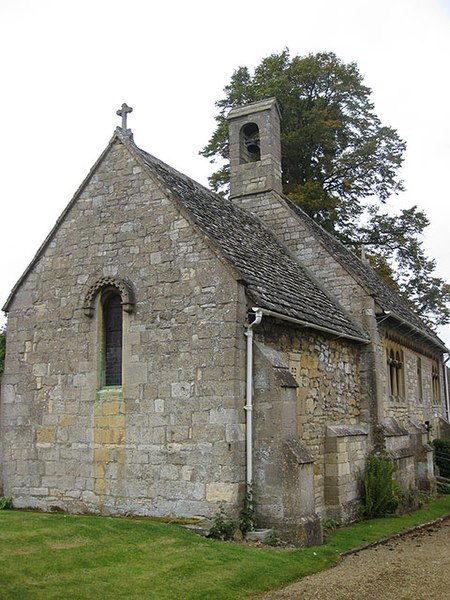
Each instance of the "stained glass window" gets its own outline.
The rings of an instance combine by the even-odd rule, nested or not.
[[[103,305],[104,339],[105,373],[105,386],[116,386],[122,384],[122,307],[120,294],[112,293],[107,296]]]

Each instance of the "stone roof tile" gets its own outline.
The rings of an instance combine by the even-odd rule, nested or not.
[[[412,327],[446,352],[445,345],[436,334],[408,305],[403,299],[388,286],[369,264],[363,261],[336,238],[321,227],[298,206],[286,198],[284,199],[290,207],[312,232],[333,255],[338,262],[358,281],[367,289],[381,309],[387,314]]]
[[[219,249],[221,254],[231,265],[246,285],[247,294],[257,306],[309,324],[330,330],[345,337],[354,337],[362,340],[367,339],[366,335],[320,286],[311,275],[263,225],[260,221],[228,200],[216,194],[142,150],[135,147],[148,168],[155,173],[167,191],[175,195],[178,201],[187,209],[196,225],[210,238]]]

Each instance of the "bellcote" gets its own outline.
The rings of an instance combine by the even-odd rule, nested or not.
[[[231,109],[227,117],[229,128],[230,162],[230,199],[270,191],[282,192],[281,166],[280,113],[279,107],[275,98],[270,98],[262,101]]]

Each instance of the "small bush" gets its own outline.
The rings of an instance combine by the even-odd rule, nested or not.
[[[0,497],[0,510],[5,510],[14,508],[13,507],[13,503],[12,498],[8,497]]]
[[[269,546],[274,547],[281,546],[284,544],[283,543],[279,537],[276,530],[272,529],[266,536],[263,541],[263,544]]]
[[[330,533],[334,531],[341,526],[340,522],[334,519],[330,518],[322,520],[321,524],[322,530],[325,533]]]
[[[419,491],[417,495],[418,505],[419,509],[431,503],[434,498],[434,495],[424,491]]]
[[[439,472],[441,476],[446,478],[450,478],[450,441],[438,439],[434,439],[432,443],[433,448],[434,452],[434,458],[435,462],[439,469]]]
[[[222,505],[219,510],[214,517],[212,526],[209,532],[209,536],[215,539],[226,540],[231,540],[237,528],[237,522],[233,518],[228,515]]]
[[[445,494],[450,494],[450,485],[445,483],[438,483],[437,485],[437,489],[438,493]]]
[[[369,518],[373,518],[387,515],[393,513],[398,507],[401,495],[400,488],[393,478],[395,471],[395,466],[391,461],[375,455],[371,455],[368,459],[361,481],[362,493],[362,516]]]

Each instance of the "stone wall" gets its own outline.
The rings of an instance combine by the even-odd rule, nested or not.
[[[378,377],[382,391],[383,403],[383,420],[387,418],[394,418],[406,426],[410,417],[422,423],[426,421],[434,422],[438,417],[444,415],[444,387],[441,369],[438,370],[440,376],[439,385],[440,392],[438,401],[433,395],[433,379],[432,366],[440,364],[440,357],[434,357],[416,344],[411,344],[407,338],[396,331],[392,331],[385,327],[380,337],[380,344],[379,353],[383,360],[383,367],[380,371]],[[395,396],[390,394],[389,371],[386,356],[386,350],[392,348],[401,352],[402,362],[401,377],[403,381],[403,393]],[[420,374],[418,368],[420,364]]]
[[[427,350],[411,341],[397,329],[391,329],[385,322],[380,332],[378,351],[382,365],[378,377],[382,400],[380,407],[380,427],[377,439],[377,448],[388,455],[393,461],[396,467],[398,481],[405,492],[419,488],[432,493],[435,489],[435,481],[431,447],[427,443],[435,435],[437,415],[442,414],[443,403],[437,404],[433,398],[432,379],[432,363],[437,360]],[[386,352],[391,349],[400,354],[402,364],[399,376],[402,381],[402,392],[394,395],[390,393],[390,378]],[[431,431],[427,430],[431,425]]]
[[[331,425],[361,426],[362,420],[360,382],[359,374],[361,345],[354,343],[333,339],[309,330],[287,326],[272,319],[263,319],[262,324],[256,331],[257,339],[263,341],[265,345],[277,350],[289,367],[297,382],[297,412],[296,419],[298,439],[314,460],[314,485],[315,495],[314,502],[315,510],[322,518],[327,514],[325,495],[325,475],[327,427]]]
[[[325,467],[324,490],[326,510],[326,517],[341,522],[348,522],[358,518],[360,505],[360,478],[364,469],[368,452],[367,441],[367,429],[359,425],[348,426],[342,425],[330,425],[327,429],[325,448]]]
[[[313,233],[304,220],[290,208],[283,197],[273,191],[249,196],[238,196],[232,199],[236,204],[258,216],[265,224],[280,239],[319,282],[326,291],[360,324],[370,337],[371,343],[361,348],[359,368],[360,388],[359,402],[363,422],[377,422],[379,418],[378,408],[382,401],[378,384],[378,374],[383,367],[382,359],[377,351],[379,340],[375,317],[375,306],[372,298],[367,292],[342,265],[333,255],[329,248]],[[373,434],[369,429],[369,439]]]
[[[254,494],[258,526],[274,526],[283,537],[299,545],[313,545],[321,542],[321,531],[319,518],[315,510],[314,477],[314,459],[297,435],[297,400],[296,396],[297,382],[289,370],[289,365],[276,350],[260,343],[255,343],[254,386],[254,424],[253,428],[254,452]]]
[[[75,200],[17,292],[9,311],[8,358],[3,385],[4,493],[14,497],[16,505],[50,509],[52,505],[75,511],[188,516],[214,513],[222,500],[235,512],[245,465],[244,425],[245,347],[243,332],[245,306],[243,290],[194,227],[117,139]],[[100,390],[101,330],[98,296],[94,302],[94,316],[86,316],[83,306],[88,290],[104,277],[128,282],[135,294],[134,312],[123,314],[123,384],[120,389]]]
[[[4,465],[3,450],[3,440],[2,421],[3,417],[2,416],[3,411],[2,404],[3,406],[2,397],[2,378],[0,375],[0,497],[4,496],[3,488],[4,488],[3,465]]]

